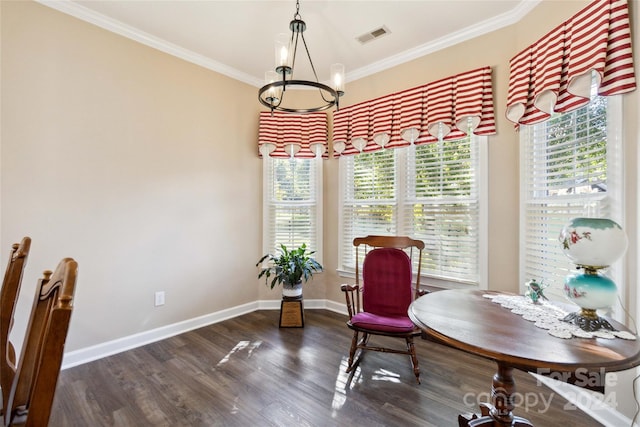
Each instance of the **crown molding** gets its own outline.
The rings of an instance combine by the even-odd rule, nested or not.
[[[36,0],[38,3],[148,46],[163,52],[256,87],[263,86],[263,80],[245,73],[200,54],[191,51],[96,12],[69,0]],[[542,0],[522,0],[512,11],[433,41],[390,57],[367,66],[346,73],[346,83],[377,73],[468,40],[516,23],[538,5]]]
[[[515,9],[509,12],[488,20],[486,20],[475,25],[453,33],[417,47],[405,51],[374,63],[368,66],[357,69],[347,73],[346,78],[346,83],[380,72],[432,53],[436,52],[463,42],[483,35],[518,22],[543,0],[522,0]]]
[[[69,0],[36,0],[38,3],[115,33],[163,52],[248,84],[258,87],[264,84],[261,80],[212,59],[179,46],[108,17]]]

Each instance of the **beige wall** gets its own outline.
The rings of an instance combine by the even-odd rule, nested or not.
[[[2,28],[0,178],[0,256],[25,234],[34,239],[25,282],[16,329],[23,327],[30,297],[40,270],[53,267],[62,256],[73,256],[81,263],[77,299],[67,350],[79,349],[258,300],[278,300],[279,289],[272,291],[256,280],[255,262],[261,254],[261,162],[257,156],[257,89],[146,47],[33,2],[0,2]],[[518,291],[519,175],[518,135],[505,117],[509,58],[585,6],[587,1],[545,1],[518,23],[349,84],[341,105],[352,104],[486,65],[492,66],[497,126],[497,134],[489,138],[489,230],[488,285],[490,289]],[[344,302],[338,285],[346,280],[336,275],[338,239],[338,160],[324,161],[324,271],[305,287],[305,298]],[[637,92],[625,95],[625,135],[627,139],[627,229],[636,231]],[[153,292],[166,290],[166,306],[153,308]],[[624,297],[635,307],[635,289]],[[638,13],[635,1],[630,3],[636,22]],[[628,256],[635,256],[635,238]]]
[[[258,296],[254,265],[261,253],[261,168],[256,153],[257,106],[256,89],[32,2],[1,2],[2,77],[1,184],[2,197],[0,255],[4,263],[11,243],[28,234],[34,239],[16,320],[16,332],[23,328],[37,278],[44,268],[53,269],[63,256],[76,257],[80,269],[73,317],[66,351],[74,350],[255,301]],[[154,308],[154,291],[166,291],[166,305]]]

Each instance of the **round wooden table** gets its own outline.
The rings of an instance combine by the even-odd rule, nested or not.
[[[557,338],[518,315],[482,296],[486,294],[509,294],[478,290],[444,290],[432,292],[414,301],[409,308],[409,317],[430,338],[456,348],[496,361],[499,368],[492,381],[492,405],[487,404],[481,407],[482,416],[476,419],[468,420],[459,419],[460,425],[479,426],[532,426],[528,420],[513,415],[513,396],[516,390],[512,372],[514,368],[536,373],[562,372],[574,373],[578,370],[609,372],[630,369],[640,364],[640,340],[589,338],[575,338],[567,339]],[[609,321],[617,330],[629,331],[626,327],[615,321]]]

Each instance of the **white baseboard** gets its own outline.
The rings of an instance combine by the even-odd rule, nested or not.
[[[347,315],[348,313],[346,307],[347,305],[324,299],[304,299],[304,309],[325,309],[342,314]],[[281,302],[280,300],[261,300],[257,302],[258,306],[257,310],[279,310]]]
[[[325,306],[322,308],[341,314],[348,315],[348,313],[346,303],[338,303],[334,301],[328,300],[324,300]]]
[[[541,375],[531,373],[539,382],[544,384],[563,397],[569,402],[568,410],[578,408],[606,427],[611,427],[632,426],[632,420],[606,403],[606,398],[603,394],[591,391]]]
[[[86,363],[138,347],[164,339],[202,327],[258,310],[280,310],[280,300],[259,300],[206,315],[190,319],[169,325],[135,334],[81,349],[65,353],[61,369],[65,369]],[[346,314],[346,306],[327,300],[304,299],[304,309],[326,309],[340,313]]]

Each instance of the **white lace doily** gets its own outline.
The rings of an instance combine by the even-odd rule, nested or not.
[[[519,295],[508,295],[484,294],[483,296],[521,316],[526,320],[534,322],[535,326],[547,330],[550,335],[560,338],[567,339],[574,337],[583,338],[597,338],[611,339],[618,338],[630,340],[635,340],[636,336],[629,332],[625,331],[614,331],[602,330],[591,332],[583,330],[576,325],[561,320],[570,313],[558,307],[545,301],[540,301],[534,304],[529,298]]]

